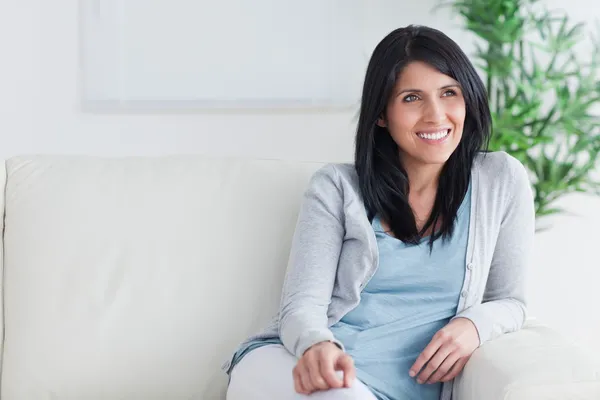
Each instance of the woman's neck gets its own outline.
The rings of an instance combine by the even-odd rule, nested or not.
[[[435,201],[437,195],[438,183],[442,168],[442,165],[428,164],[430,165],[421,165],[415,168],[405,167],[408,176],[409,186],[408,200],[414,214],[417,230],[421,231],[430,217]],[[426,236],[431,235],[433,231],[438,229],[442,221],[438,219],[436,227],[430,226],[424,234]]]
[[[437,190],[439,179],[443,165],[429,164],[430,165],[409,166],[405,166],[405,169],[408,176],[409,185],[411,194],[419,195],[438,191]]]

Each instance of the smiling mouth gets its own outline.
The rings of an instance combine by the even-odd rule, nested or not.
[[[435,132],[426,132],[428,133],[420,132],[416,134],[421,138],[426,140],[437,141],[445,139],[450,133],[451,129],[446,129]]]

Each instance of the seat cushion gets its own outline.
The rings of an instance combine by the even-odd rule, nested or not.
[[[574,400],[587,400],[600,399],[600,369],[582,348],[568,340],[549,327],[535,321],[528,321],[522,330],[502,336],[485,344],[475,352],[455,382],[454,395],[459,400]]]
[[[17,157],[7,161],[5,253],[5,345],[1,392],[2,400],[129,399],[217,399],[223,396],[227,379],[219,367],[239,342],[265,324],[276,310],[299,205],[309,178],[321,164],[182,156],[151,158],[44,157]]]

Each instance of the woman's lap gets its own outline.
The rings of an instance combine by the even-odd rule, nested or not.
[[[310,395],[299,394],[295,391],[292,373],[297,361],[295,357],[291,354],[281,345],[269,345],[252,350],[233,369],[227,393],[227,400],[262,400],[266,399],[295,400],[378,400],[361,381],[355,380],[351,388],[335,389],[316,392]]]

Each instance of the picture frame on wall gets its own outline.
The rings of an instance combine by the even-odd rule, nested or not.
[[[363,1],[353,0],[283,2],[276,0],[226,0],[215,2],[183,0],[80,0],[80,92],[83,110],[90,111],[253,109],[346,109],[356,107],[360,99],[361,81],[368,61],[364,51],[363,18]]]

